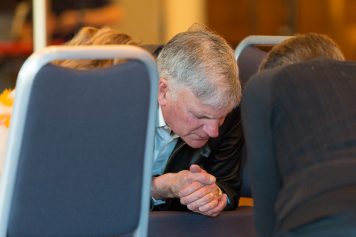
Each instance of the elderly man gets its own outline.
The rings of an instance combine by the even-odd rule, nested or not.
[[[239,174],[241,151],[243,141],[240,117],[238,106],[241,95],[241,88],[238,78],[238,71],[233,50],[223,38],[201,26],[194,26],[189,30],[175,36],[163,47],[158,56],[157,61],[160,75],[158,100],[159,106],[155,143],[155,151],[153,169],[153,178],[151,192],[153,203],[153,210],[181,210],[188,209],[209,216],[216,216],[222,211],[236,208],[239,198],[240,178]]]

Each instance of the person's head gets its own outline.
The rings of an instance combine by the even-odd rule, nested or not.
[[[241,95],[241,87],[238,78],[238,70],[233,50],[226,41],[221,37],[202,26],[193,25],[188,31],[180,33],[175,36],[164,46],[157,59],[158,68],[160,76],[158,101],[167,125],[189,145],[194,148],[199,148],[206,144],[209,138],[217,136],[219,127],[223,122],[227,114],[235,107],[239,104]]]
[[[83,27],[70,41],[66,42],[66,46],[77,46],[100,45],[132,45],[137,46],[138,44],[128,35],[108,27],[105,27],[98,29],[94,27]],[[55,64],[65,67],[80,69],[102,68],[106,67],[123,62],[123,60],[119,59],[110,59],[104,60],[100,59],[96,60],[89,60],[67,59],[69,60],[57,61],[56,60]]]
[[[299,34],[287,39],[280,43],[274,46],[267,54],[264,60],[260,63],[259,72],[267,69],[271,69],[278,66],[286,65],[300,62],[308,60],[315,58],[326,58],[338,60],[343,60],[345,59],[343,54],[338,46],[331,38],[326,35],[315,33],[310,33],[306,34]]]
[[[72,39],[65,43],[65,45],[71,46],[90,45],[90,41],[93,36],[99,31],[99,29],[95,27],[82,27]]]

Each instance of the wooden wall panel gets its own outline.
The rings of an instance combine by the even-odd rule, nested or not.
[[[234,47],[246,36],[254,34],[283,35],[293,33],[299,33],[316,32],[326,34],[333,38],[339,45],[348,59],[356,59],[356,0],[255,0],[207,0],[207,24],[216,31],[223,35]]]

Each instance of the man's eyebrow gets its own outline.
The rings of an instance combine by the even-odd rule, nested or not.
[[[193,112],[191,111],[192,114],[196,117],[200,119],[211,119],[209,120],[216,119],[221,119],[219,118],[211,117],[207,115],[202,114]]]

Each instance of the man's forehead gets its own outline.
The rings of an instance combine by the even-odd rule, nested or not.
[[[175,95],[176,93],[175,99],[181,101],[186,109],[195,115],[203,116],[206,117],[214,119],[216,118],[220,118],[225,116],[231,112],[233,108],[233,106],[229,104],[228,106],[222,107],[217,107],[210,105],[206,103],[201,99],[200,99],[194,94],[190,88],[185,87],[181,87],[179,88],[175,88]]]
[[[224,117],[232,111],[232,108],[228,107],[220,108],[215,108],[212,106],[206,105],[201,102],[197,103],[191,103],[188,105],[189,110],[195,115],[197,115],[201,117],[205,117],[211,119],[218,119]]]

